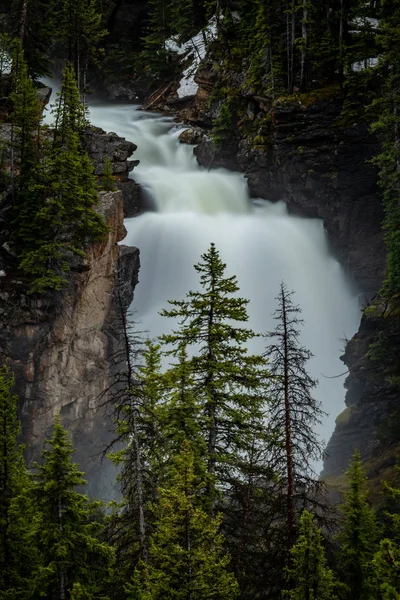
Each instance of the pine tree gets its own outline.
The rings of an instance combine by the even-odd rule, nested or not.
[[[155,529],[150,541],[149,562],[144,568],[142,585],[138,586],[137,577],[132,586],[128,586],[128,598],[141,598],[145,600],[201,600],[205,598],[219,600],[232,600],[238,595],[238,587],[234,577],[228,570],[230,557],[223,551],[223,538],[219,532],[222,516],[212,517],[199,506],[198,495],[200,491],[195,479],[193,454],[189,443],[184,443],[180,452],[173,460],[164,486],[159,490],[160,498],[154,508],[156,516]]]
[[[36,89],[28,75],[27,66],[21,44],[18,40],[14,42],[15,47],[13,57],[12,80],[13,91],[10,96],[13,107],[11,117],[13,132],[13,163],[12,167],[14,204],[13,210],[12,235],[18,254],[25,246],[29,246],[37,237],[37,232],[32,230],[32,226],[35,216],[40,209],[41,203],[41,195],[30,193],[37,183],[39,156],[39,141],[42,112]]]
[[[173,308],[162,312],[163,316],[178,319],[178,328],[161,339],[167,344],[172,355],[180,356],[182,346],[193,347],[194,354],[190,360],[196,397],[201,409],[201,426],[207,446],[207,468],[209,483],[209,498],[211,503],[215,503],[218,488],[232,478],[234,474],[236,459],[251,432],[251,424],[257,416],[261,416],[261,400],[257,394],[259,383],[259,366],[264,363],[260,357],[248,355],[245,343],[255,335],[251,330],[235,325],[248,320],[246,309],[247,301],[236,296],[238,286],[235,276],[225,277],[225,265],[221,260],[215,245],[211,244],[209,251],[202,256],[202,261],[194,267],[200,275],[201,291],[190,291],[183,301],[169,301]]]
[[[400,596],[400,515],[399,507],[400,491],[398,487],[391,486],[384,482],[384,491],[390,502],[391,507],[385,510],[384,514],[387,525],[384,538],[382,539],[374,556],[373,563],[378,586],[380,590],[382,600],[399,600]],[[397,476],[400,470],[397,466]]]
[[[196,473],[203,481],[206,473],[202,471],[207,455],[207,449],[202,430],[201,406],[197,397],[194,377],[188,356],[186,346],[182,343],[176,364],[171,364],[165,375],[165,395],[162,425],[163,434],[168,455],[176,455],[185,441],[189,442],[193,453]]]
[[[98,10],[96,0],[62,0],[59,12],[59,20],[60,36],[66,45],[66,55],[68,60],[72,65],[76,76],[78,89],[83,98],[86,91],[87,83],[86,79],[89,66],[98,64],[99,60],[103,52],[100,46],[102,39],[106,36],[107,32],[102,25],[102,18],[101,14]]]
[[[58,34],[59,19],[58,16],[58,0],[13,0],[11,3],[11,25],[14,38],[19,40],[23,48],[28,67],[29,74],[34,80],[45,75],[50,75],[53,69],[51,60],[48,51]]]
[[[270,398],[269,429],[272,441],[273,466],[281,478],[286,498],[286,520],[288,531],[287,543],[289,548],[293,546],[296,537],[297,519],[296,513],[304,501],[304,493],[311,495],[318,485],[312,469],[313,461],[320,459],[322,455],[322,444],[312,429],[318,424],[323,413],[320,403],[313,398],[312,391],[317,382],[307,373],[306,364],[313,354],[299,343],[300,328],[304,324],[300,317],[301,309],[292,302],[293,292],[289,292],[282,281],[277,299],[278,307],[274,314],[277,325],[273,331],[266,334],[266,338],[272,342],[266,349],[265,355],[268,359],[269,378],[267,392]]]
[[[17,417],[17,406],[18,398],[10,393],[14,383],[14,379],[7,367],[1,367],[0,372],[0,595],[3,600],[30,599],[35,588],[35,572],[39,558],[38,552],[35,544],[35,537],[38,530],[39,518],[32,493],[32,485],[25,466],[22,453],[23,449],[18,442],[18,437],[20,433],[20,424]]]
[[[93,513],[101,504],[97,502],[90,502],[87,496],[76,491],[76,487],[86,484],[83,474],[71,460],[74,450],[66,432],[61,426],[59,416],[55,420],[53,436],[45,442],[47,446],[42,453],[43,464],[37,466],[35,493],[42,517],[38,543],[43,557],[43,566],[39,572],[40,597],[50,600],[68,600],[72,598],[85,598],[85,600],[97,600],[102,592],[104,584],[108,580],[114,555],[112,548],[100,540],[103,526],[94,520]]]
[[[378,132],[382,145],[382,151],[374,160],[379,169],[380,184],[383,190],[383,196],[385,217],[383,225],[387,250],[386,275],[382,288],[381,294],[387,297],[396,297],[400,291],[400,151],[400,58],[396,49],[400,41],[400,30],[399,26],[400,10],[398,3],[388,3],[383,3],[382,17],[380,24],[383,52],[380,58],[379,69],[383,77],[384,83],[383,93],[380,99],[375,102],[375,107],[379,116],[377,120],[373,125],[373,131]]]
[[[103,174],[101,180],[101,189],[109,192],[116,190],[116,182],[113,176],[112,164],[109,158],[110,157],[106,157],[103,168]]]
[[[116,431],[118,443],[122,447],[111,455],[114,462],[122,467],[118,478],[123,497],[122,506],[118,506],[111,519],[109,530],[110,538],[115,543],[118,565],[118,576],[121,581],[131,576],[133,568],[137,566],[140,559],[147,563],[149,539],[154,519],[151,510],[151,503],[157,499],[157,489],[166,458],[165,453],[165,445],[161,429],[161,417],[164,379],[161,373],[161,360],[159,347],[147,339],[145,351],[135,351],[142,355],[143,361],[138,367],[133,364],[130,341],[132,336],[126,339],[129,345],[128,367],[126,386],[114,401],[116,413]]]
[[[29,293],[42,293],[52,289],[59,290],[68,283],[67,274],[70,263],[75,255],[83,255],[83,248],[89,243],[103,239],[108,230],[105,221],[93,208],[98,199],[98,194],[92,165],[86,152],[83,151],[81,139],[86,122],[84,105],[80,102],[73,68],[68,64],[64,71],[61,92],[56,110],[56,127],[51,151],[41,165],[41,183],[28,190],[34,197],[40,194],[42,202],[31,223],[31,231],[40,231],[40,235],[31,240],[31,244],[20,254],[20,269],[33,278]]]
[[[345,598],[349,600],[373,600],[375,596],[373,565],[372,561],[377,537],[377,531],[374,512],[368,505],[368,494],[365,474],[361,464],[360,453],[356,451],[347,473],[349,484],[349,490],[345,494],[345,503],[343,507],[343,526],[338,538],[341,545],[338,557],[340,579],[346,586],[347,591]]]
[[[291,588],[290,590],[285,590],[283,594],[285,598],[292,600],[337,600],[335,593],[335,583],[333,572],[328,568],[320,530],[316,526],[313,515],[306,510],[301,515],[299,530],[299,536],[297,542],[291,551],[292,559],[292,565],[287,571],[287,581]]]

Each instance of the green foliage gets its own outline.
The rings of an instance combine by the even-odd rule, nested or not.
[[[103,168],[103,174],[101,180],[101,189],[109,192],[116,190],[116,182],[113,176],[112,164],[109,158],[110,157],[106,157]]]
[[[114,557],[113,549],[99,539],[102,532],[102,526],[93,519],[92,515],[99,506],[99,502],[90,502],[87,496],[76,491],[76,487],[84,484],[83,474],[71,460],[71,456],[74,451],[66,433],[57,416],[52,437],[46,442],[47,446],[42,453],[43,465],[37,465],[36,501],[42,515],[38,544],[43,557],[43,566],[39,571],[38,578],[42,597],[51,600],[55,598],[97,600],[101,595],[104,584],[108,581]]]
[[[17,247],[21,270],[33,279],[29,293],[43,293],[50,289],[59,290],[68,283],[67,273],[75,255],[82,256],[86,244],[103,239],[108,230],[105,221],[93,208],[99,198],[93,168],[87,154],[82,148],[81,138],[86,122],[85,109],[80,101],[74,71],[69,63],[64,70],[61,92],[56,109],[56,127],[51,148],[41,156],[41,162],[29,171],[30,176],[21,193],[21,211],[17,217],[21,222],[17,230]]]
[[[349,600],[373,600],[375,596],[375,581],[373,565],[373,558],[377,536],[377,530],[374,513],[368,504],[367,498],[368,496],[365,473],[362,467],[359,453],[356,451],[347,473],[350,489],[345,495],[345,503],[342,508],[343,514],[343,526],[338,538],[341,545],[338,558],[339,572],[342,581],[347,588],[343,597]]]
[[[101,42],[108,32],[103,28],[102,21],[102,15],[98,9],[96,0],[62,0],[60,4],[58,16],[59,20],[58,27],[59,27],[58,36],[65,44],[66,57],[73,67],[76,77],[78,90],[81,94],[85,94],[87,85],[86,80],[89,66],[97,65],[104,52],[101,47]]]
[[[382,151],[374,160],[379,170],[380,184],[383,190],[384,209],[385,213],[384,226],[385,239],[387,250],[387,257],[386,276],[381,291],[382,296],[393,297],[400,292],[400,218],[399,195],[400,177],[398,165],[400,160],[398,135],[399,121],[398,107],[400,99],[399,85],[400,77],[400,62],[398,54],[394,49],[400,41],[400,32],[398,26],[398,21],[400,10],[397,3],[393,10],[388,8],[386,2],[383,7],[383,16],[380,26],[382,30],[381,40],[383,45],[383,53],[380,59],[379,67],[384,77],[384,86],[383,93],[380,99],[376,101],[379,117],[373,126],[373,130],[378,133],[382,144]]]
[[[178,320],[178,328],[168,335],[162,336],[162,340],[172,355],[181,356],[182,347],[193,347],[194,351],[190,364],[196,392],[196,399],[201,413],[200,428],[203,433],[207,448],[209,484],[209,500],[214,503],[216,496],[216,485],[233,477],[236,458],[252,433],[251,422],[260,414],[262,399],[257,394],[260,381],[259,367],[263,365],[263,359],[248,354],[245,345],[255,334],[249,329],[235,325],[247,321],[246,301],[236,295],[239,288],[235,276],[225,277],[225,267],[214,244],[212,244],[195,268],[200,276],[201,291],[189,291],[184,301],[170,301],[172,309],[162,311],[161,315]]]
[[[336,584],[332,571],[328,568],[320,530],[316,526],[313,515],[305,510],[300,520],[299,535],[296,545],[291,549],[292,561],[292,565],[287,571],[287,582],[292,588],[283,592],[283,597],[292,600],[338,600],[335,591]]]
[[[213,122],[212,137],[213,141],[217,148],[221,146],[227,138],[231,136],[233,128],[234,120],[234,116],[233,107],[232,103],[228,101],[224,101],[220,106],[217,118]]]
[[[7,367],[1,367],[0,372],[0,597],[5,600],[27,600],[31,598],[35,587],[35,571],[39,558],[35,542],[35,537],[38,531],[38,515],[33,496],[31,482],[25,467],[22,452],[23,448],[18,442],[18,437],[20,433],[20,424],[17,417],[17,408],[18,398],[12,395],[11,391],[14,384],[14,379]]]
[[[173,458],[166,480],[167,484],[159,489],[160,498],[154,509],[156,518],[150,544],[148,564],[143,565],[143,581],[139,595],[137,577],[132,586],[128,586],[128,598],[140,598],[144,600],[175,600],[183,599],[202,600],[206,598],[218,600],[232,600],[238,596],[238,587],[234,577],[228,570],[230,558],[223,550],[223,538],[220,532],[221,516],[211,517],[200,507],[198,498],[199,490],[194,471],[194,459],[189,442],[183,444],[181,451]]]

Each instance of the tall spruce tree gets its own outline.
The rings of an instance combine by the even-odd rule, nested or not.
[[[194,384],[193,388],[201,410],[201,426],[207,446],[207,466],[210,502],[215,503],[217,493],[232,477],[235,471],[236,460],[247,439],[252,433],[252,424],[257,417],[261,419],[261,397],[257,394],[259,387],[259,368],[263,361],[260,357],[249,355],[245,345],[255,334],[249,329],[235,325],[247,321],[246,300],[236,296],[239,289],[235,276],[225,277],[225,266],[215,246],[212,244],[195,268],[200,276],[201,291],[189,291],[185,300],[170,302],[172,309],[162,311],[161,315],[178,320],[178,328],[161,338],[172,355],[179,356],[183,345],[194,350],[190,363]]]
[[[282,281],[277,299],[278,305],[273,317],[277,322],[276,328],[265,336],[270,343],[264,355],[268,358],[268,368],[270,373],[269,384],[267,391],[270,399],[270,406],[268,427],[272,441],[271,449],[274,469],[280,476],[286,503],[287,543],[288,549],[292,547],[296,538],[298,512],[312,497],[319,485],[313,470],[313,462],[322,457],[322,445],[314,431],[315,425],[319,424],[323,413],[320,402],[313,398],[312,391],[317,382],[307,373],[306,364],[313,354],[299,343],[300,329],[304,323],[300,317],[301,309],[292,302],[293,292],[289,292]]]
[[[128,588],[128,598],[147,600],[202,600],[206,598],[213,600],[232,600],[237,597],[238,587],[234,577],[229,571],[230,556],[223,551],[223,538],[219,531],[221,523],[221,516],[212,517],[199,506],[199,496],[201,489],[196,480],[194,469],[194,457],[189,443],[185,441],[180,452],[174,457],[164,484],[159,490],[160,498],[154,508],[156,518],[150,544],[148,564],[143,566],[142,584],[138,583],[138,577]]]
[[[38,531],[39,517],[32,492],[32,485],[25,466],[22,453],[23,449],[18,442],[18,437],[20,433],[20,425],[17,415],[17,406],[18,398],[10,393],[14,384],[14,379],[7,367],[1,367],[0,372],[0,597],[5,600],[27,600],[32,598],[35,590],[35,574],[40,558],[35,542],[35,537]]]
[[[46,447],[42,453],[43,464],[37,466],[35,492],[37,503],[42,515],[42,520],[38,540],[38,544],[43,557],[43,565],[39,571],[40,596],[49,600],[68,600],[72,598],[85,598],[85,600],[96,600],[100,597],[109,578],[114,556],[113,549],[100,539],[104,527],[94,519],[94,513],[101,504],[97,502],[90,502],[87,496],[76,491],[76,487],[84,485],[83,474],[71,460],[74,450],[66,432],[61,425],[59,417],[55,420],[53,436],[46,442]]]
[[[21,44],[17,39],[14,44],[12,75],[12,91],[10,98],[13,107],[11,117],[13,135],[12,136],[12,156],[13,194],[14,200],[12,226],[12,237],[18,255],[26,247],[30,246],[37,238],[38,233],[32,226],[36,215],[40,209],[42,199],[38,189],[38,180],[40,153],[40,130],[42,115],[42,108],[39,101],[36,88],[28,75],[27,66]]]
[[[400,490],[398,486],[399,467],[397,467],[397,482],[393,485],[389,485],[384,481],[384,491],[386,498],[384,505],[383,515],[385,524],[384,536],[380,543],[374,556],[373,563],[378,587],[382,600],[398,600],[400,597]]]
[[[360,453],[356,451],[347,473],[349,484],[349,489],[345,494],[345,503],[343,507],[343,520],[342,529],[338,537],[340,544],[338,560],[340,580],[346,585],[346,591],[344,597],[348,600],[373,600],[376,596],[375,581],[373,565],[373,556],[376,548],[377,534],[375,515],[368,503],[367,479],[361,464]]]
[[[102,21],[102,16],[98,8],[96,0],[62,0],[60,4],[59,13],[59,36],[64,42],[66,46],[65,50],[67,59],[72,65],[76,76],[77,84],[80,94],[84,97],[87,85],[87,74],[89,66],[97,65],[102,54],[101,41],[107,35],[107,31],[103,28]]]
[[[34,186],[31,192],[33,196],[40,193],[42,198],[41,206],[32,221],[31,230],[41,232],[20,255],[20,268],[34,279],[29,292],[43,293],[51,289],[59,290],[68,283],[67,275],[73,256],[82,255],[86,244],[103,239],[108,230],[105,221],[93,208],[98,199],[98,194],[93,169],[87,154],[83,149],[81,137],[86,123],[84,107],[80,101],[73,67],[68,63],[64,71],[60,96],[56,109],[56,124],[52,148],[42,167],[41,187]]]
[[[137,349],[136,354],[142,355],[143,362],[139,366],[134,364],[132,345],[132,334],[127,339],[127,360],[128,366],[125,385],[114,400],[116,412],[116,431],[118,444],[122,447],[111,454],[112,460],[122,468],[118,477],[123,498],[122,505],[117,507],[111,517],[109,528],[110,539],[115,544],[118,566],[119,593],[123,598],[123,585],[139,562],[147,563],[149,540],[154,520],[150,505],[157,500],[157,490],[166,460],[164,435],[161,430],[163,393],[165,385],[161,369],[161,360],[159,346],[148,340],[144,351]]]
[[[301,516],[299,530],[299,536],[295,546],[291,549],[292,561],[291,568],[287,570],[287,582],[291,589],[284,591],[283,596],[291,600],[337,600],[335,589],[336,585],[333,573],[328,567],[322,540],[322,536],[320,531],[316,525],[312,514],[305,510]]]
[[[382,95],[375,103],[379,117],[373,125],[373,130],[378,133],[382,144],[382,152],[374,159],[379,169],[380,184],[383,190],[383,196],[385,216],[383,225],[387,250],[386,275],[381,292],[383,296],[396,298],[400,291],[400,151],[400,59],[397,50],[400,40],[400,30],[399,26],[400,10],[398,3],[382,2],[382,18],[380,22],[381,35],[380,39],[383,46],[383,52],[380,57],[379,69],[383,77],[384,85]]]

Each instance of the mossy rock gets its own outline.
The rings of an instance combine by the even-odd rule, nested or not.
[[[349,423],[351,416],[351,411],[352,413],[351,407],[346,407],[337,417],[335,422],[337,426],[345,426]]]

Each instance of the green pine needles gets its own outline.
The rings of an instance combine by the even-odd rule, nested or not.
[[[68,284],[68,271],[77,256],[84,256],[84,249],[89,244],[103,239],[108,230],[103,218],[94,209],[98,199],[97,186],[92,164],[82,146],[84,129],[87,124],[84,105],[80,101],[75,74],[71,64],[67,64],[64,71],[61,90],[55,110],[55,126],[53,142],[41,143],[40,110],[35,89],[28,76],[21,48],[17,46],[13,64],[14,74],[14,92],[11,97],[14,105],[13,124],[19,175],[14,183],[15,200],[13,226],[13,239],[21,270],[30,280],[29,293],[44,293],[50,290],[60,290]]]

